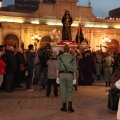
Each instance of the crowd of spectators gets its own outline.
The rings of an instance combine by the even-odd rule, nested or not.
[[[48,78],[48,70],[49,64],[48,59],[49,61],[52,57],[52,49],[47,47],[44,47],[40,49],[34,50],[34,45],[30,44],[27,49],[17,48],[15,46],[11,45],[0,45],[0,63],[1,61],[0,68],[0,74],[3,79],[1,77],[1,90],[3,90],[7,92],[12,92],[18,88],[24,88],[21,84],[23,81],[26,82],[26,90],[28,91],[32,91],[34,90],[31,85],[32,83],[35,84],[39,84],[40,82],[40,89],[43,90],[47,88]],[[110,86],[110,82],[111,76],[116,70],[120,65],[120,53],[112,53],[108,52],[104,53],[102,51],[92,52],[89,50],[83,51],[79,48],[71,48],[70,50],[70,54],[74,56],[76,60],[77,72],[77,82],[75,86],[75,90],[77,91],[77,86],[80,85],[84,85],[82,86],[88,85],[92,85],[93,82],[94,84],[94,79],[100,80],[102,75],[104,75],[105,85],[105,87]],[[56,55],[56,60],[58,55],[64,54],[64,53],[61,49]]]

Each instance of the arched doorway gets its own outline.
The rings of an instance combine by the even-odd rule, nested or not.
[[[51,36],[44,36],[41,40],[40,44],[40,48],[41,48],[46,45],[46,44],[51,42],[52,41],[50,37]]]
[[[116,39],[112,39],[110,43],[106,43],[108,51],[113,52],[119,52],[119,43]]]
[[[9,34],[4,37],[4,42],[3,40],[4,44],[8,44],[13,45],[17,47],[19,47],[19,38],[14,34]]]

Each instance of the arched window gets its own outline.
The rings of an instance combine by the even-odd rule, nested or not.
[[[17,47],[19,47],[19,38],[14,34],[9,34],[4,37],[4,42],[3,40],[4,44],[8,44],[15,45]]]

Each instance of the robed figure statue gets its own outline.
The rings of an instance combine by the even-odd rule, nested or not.
[[[66,11],[63,17],[62,18],[63,29],[62,30],[62,41],[71,41],[72,40],[71,33],[71,25],[73,21],[71,15],[70,17],[69,11]]]

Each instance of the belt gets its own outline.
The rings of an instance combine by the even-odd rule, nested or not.
[[[61,71],[58,73],[69,73],[73,74],[73,72],[71,71]]]

